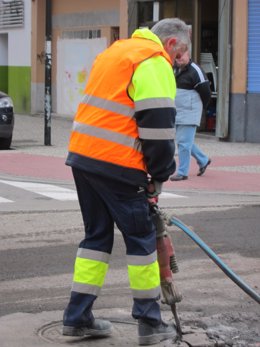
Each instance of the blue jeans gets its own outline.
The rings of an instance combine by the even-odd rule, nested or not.
[[[204,167],[207,163],[209,159],[200,149],[194,142],[197,127],[193,125],[176,125],[176,142],[178,147],[179,167],[178,165],[177,175],[188,176],[190,168],[190,164],[191,156],[195,158],[199,167]]]

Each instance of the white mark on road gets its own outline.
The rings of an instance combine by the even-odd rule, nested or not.
[[[75,190],[74,190],[53,185],[40,183],[30,182],[14,181],[0,180],[0,183],[6,184],[32,192],[38,194],[57,200],[62,201],[73,201],[77,200],[77,194]]]
[[[78,199],[77,194],[75,190],[66,188],[60,187],[56,185],[47,184],[34,182],[16,181],[4,180],[0,180],[0,183],[8,185],[29,191],[33,193],[48,197],[49,198],[61,201],[77,201]],[[169,192],[162,192],[160,195],[160,199],[187,198],[187,197]],[[13,202],[13,201],[0,197],[0,202]]]
[[[14,201],[1,197],[0,198],[0,203],[10,203]]]
[[[186,196],[179,195],[172,193],[166,192],[162,192],[159,197],[159,199],[162,198],[186,198]]]

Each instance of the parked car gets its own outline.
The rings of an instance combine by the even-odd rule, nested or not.
[[[14,123],[14,118],[13,103],[11,98],[6,94],[0,91],[0,149],[9,149],[11,145],[13,133]]]

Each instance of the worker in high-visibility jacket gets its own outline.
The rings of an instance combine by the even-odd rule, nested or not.
[[[174,102],[176,88],[172,65],[176,55],[181,56],[187,49],[190,43],[189,27],[182,21],[176,18],[161,20],[150,29],[137,29],[130,39],[118,40],[96,58],[85,89],[83,99],[79,105],[73,124],[66,164],[71,166],[76,186],[85,228],[85,239],[80,243],[75,263],[74,275],[70,301],[64,313],[63,326],[63,335],[82,336],[86,335],[105,336],[111,334],[111,323],[105,320],[93,319],[92,306],[103,285],[108,268],[113,245],[115,223],[122,233],[125,242],[129,281],[133,296],[132,316],[138,321],[139,344],[144,345],[157,343],[162,340],[174,337],[176,333],[174,327],[162,321],[158,300],[160,296],[160,280],[156,249],[156,231],[149,214],[148,197],[159,195],[163,184],[175,170],[174,151],[174,129],[175,111]]]

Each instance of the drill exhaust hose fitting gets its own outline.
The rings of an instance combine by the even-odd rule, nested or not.
[[[168,225],[174,225],[176,226],[183,231],[202,249],[229,278],[235,283],[246,293],[259,304],[260,304],[260,297],[257,292],[256,292],[250,287],[241,279],[215,254],[212,250],[196,233],[192,231],[184,224],[178,219],[174,217],[172,217],[167,220]]]

